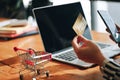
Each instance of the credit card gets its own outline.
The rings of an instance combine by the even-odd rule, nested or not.
[[[75,31],[77,35],[82,35],[84,32],[87,25],[87,23],[85,19],[82,15],[83,14],[79,14],[72,28],[73,28],[74,32]]]

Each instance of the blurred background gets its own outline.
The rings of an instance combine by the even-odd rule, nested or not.
[[[98,8],[100,11],[101,9],[104,10],[108,10],[108,11],[116,24],[120,25],[120,11],[119,6],[120,8],[120,4],[119,0],[0,0],[0,17],[12,18],[16,18],[20,19],[23,18],[27,19],[31,19],[33,18],[32,9],[36,7],[39,7],[51,5],[55,5],[69,3],[79,1],[81,1],[83,8],[87,21],[88,25],[89,25],[90,29],[95,30],[99,32],[106,32],[105,29],[106,29],[105,25],[101,19],[97,12]]]
[[[90,3],[91,7],[91,28],[94,30],[101,32],[107,32],[105,31],[106,27],[99,15],[98,16],[97,10],[107,10],[110,14],[112,18],[115,23],[116,24],[120,25],[120,11],[119,6],[120,8],[120,4],[119,0],[93,0],[90,2],[91,4]]]
[[[53,2],[53,5],[68,3],[77,1],[81,1],[85,14],[88,24],[90,28],[90,29],[95,30],[99,32],[106,32],[105,29],[106,29],[105,25],[101,19],[97,12],[97,10],[108,10],[108,11],[116,24],[120,25],[120,11],[119,6],[120,8],[120,4],[119,0],[50,0],[48,1]],[[27,4],[28,6],[30,0],[23,0],[25,6],[27,7]]]

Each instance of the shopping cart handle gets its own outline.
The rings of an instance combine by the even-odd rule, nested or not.
[[[15,52],[19,50],[17,49],[19,48],[15,47],[13,48]]]
[[[31,55],[35,53],[34,52],[33,50],[27,50],[15,47],[13,48],[15,52],[19,50],[27,52]]]

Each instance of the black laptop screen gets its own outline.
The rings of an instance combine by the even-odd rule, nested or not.
[[[33,9],[34,15],[36,19],[37,23],[39,27],[40,32],[44,45],[46,51],[53,53],[53,52],[61,50],[67,48],[71,46],[71,42],[72,40],[76,35],[77,34],[73,31],[72,27],[75,21],[79,14],[80,12],[85,18],[80,2],[75,2],[77,3],[72,3],[61,5],[56,6],[52,6],[41,8],[37,8]],[[85,31],[87,33],[83,34],[88,38],[91,39],[91,36],[89,32],[89,28],[87,27]]]

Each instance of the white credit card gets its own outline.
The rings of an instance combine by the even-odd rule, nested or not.
[[[87,23],[84,17],[80,14],[79,14],[72,28],[73,28],[73,29],[76,33],[78,35],[82,35],[84,32],[87,25]]]

